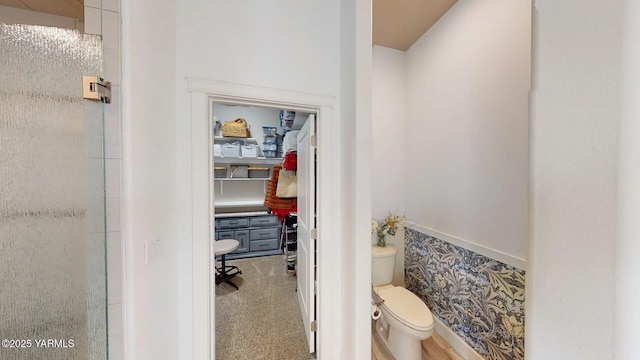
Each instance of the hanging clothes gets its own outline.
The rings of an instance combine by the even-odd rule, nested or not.
[[[287,170],[292,171],[296,171],[297,169],[297,153],[295,152],[287,152],[284,157],[283,164],[282,164],[284,169]]]
[[[282,169],[282,164],[277,164],[273,166],[264,201],[264,206],[270,209],[272,214],[277,215],[281,221],[292,212],[297,212],[297,198],[292,198],[282,199],[277,197],[276,194],[277,182],[279,174]]]
[[[287,132],[284,137],[282,145],[282,149],[283,153],[286,153],[292,151],[297,151],[297,138],[299,131],[300,130],[296,130],[288,132]]]

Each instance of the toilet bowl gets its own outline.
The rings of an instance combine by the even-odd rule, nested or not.
[[[428,338],[433,334],[434,324],[433,317],[430,310],[423,301],[410,291],[402,287],[392,285],[391,281],[395,264],[396,248],[390,245],[383,248],[374,246],[372,250],[372,280],[374,292],[382,303],[378,305],[381,315],[375,322],[376,331],[393,356],[397,359],[408,360],[418,360],[422,359],[421,341]]]

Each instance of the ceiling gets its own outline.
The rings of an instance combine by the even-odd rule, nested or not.
[[[373,34],[373,44],[405,51],[413,45],[457,0],[372,0],[373,8],[372,30]]]
[[[373,44],[405,51],[429,29],[457,0],[372,0],[373,16]],[[18,8],[63,16],[78,19],[83,23],[84,7],[84,0],[0,0],[0,5]]]
[[[78,19],[83,23],[84,13],[84,0],[0,0],[0,5],[45,13],[68,17]]]

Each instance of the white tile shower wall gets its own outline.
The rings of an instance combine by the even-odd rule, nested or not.
[[[120,12],[120,0],[102,0],[102,9],[105,10],[115,12]]]
[[[105,124],[105,155],[106,159],[122,159],[121,144],[121,126],[120,122],[121,116],[121,86],[112,86],[111,91],[112,103],[104,108]]]
[[[84,12],[85,20],[85,26],[84,33],[89,34],[101,35],[102,31],[101,10],[96,8],[85,7],[85,14]]]
[[[105,212],[104,194],[100,191],[105,184],[105,180],[103,173],[104,164],[102,159],[86,159],[85,165],[86,167],[86,172],[83,185],[88,191],[86,198],[87,203],[86,212],[86,217],[87,225],[86,232],[89,234],[104,234],[105,228],[104,220]]]
[[[102,10],[102,28],[104,57],[104,77],[114,85],[121,85],[120,76],[121,78],[120,69],[120,15],[118,12]]]
[[[107,235],[108,315],[109,349],[109,358],[116,360],[124,358],[124,324],[122,314],[122,244],[121,221],[121,168],[122,164],[121,135],[121,40],[121,33],[120,0],[85,0],[85,32],[102,35],[104,52],[104,78],[112,83],[112,103],[105,106],[105,135],[106,179]]]
[[[86,7],[90,7],[100,9],[102,5],[101,0],[85,0],[84,2],[84,6]],[[85,13],[86,15],[86,10]]]
[[[121,165],[122,161],[119,159],[106,159],[106,205],[107,227],[107,232],[114,232],[121,231],[121,185],[120,181],[121,177]]]
[[[122,244],[122,236],[121,232],[107,232],[107,259],[108,277],[107,281],[108,285],[108,304],[110,305],[122,303],[122,258],[121,254]]]

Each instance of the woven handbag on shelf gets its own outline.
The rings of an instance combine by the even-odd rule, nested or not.
[[[232,137],[249,138],[249,131],[247,123],[244,118],[237,118],[232,121],[227,121],[223,124],[222,129],[222,136],[227,137]]]

